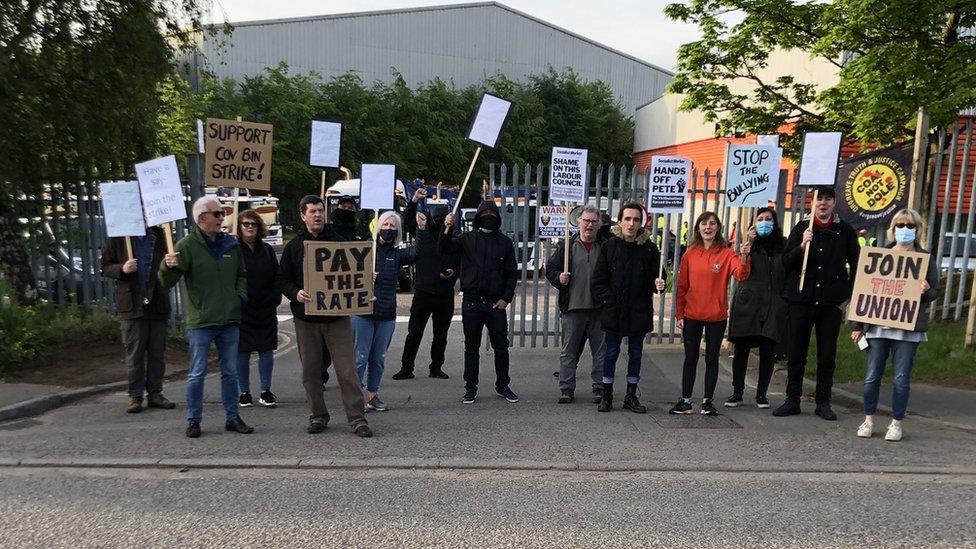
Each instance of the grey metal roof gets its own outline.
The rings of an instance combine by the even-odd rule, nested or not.
[[[327,78],[354,71],[366,81],[392,82],[394,68],[412,85],[423,84],[436,77],[461,87],[480,84],[485,77],[500,73],[514,79],[544,72],[550,65],[557,70],[569,67],[586,81],[601,80],[609,86],[627,113],[633,114],[637,106],[660,96],[673,74],[662,68],[496,2],[474,3],[231,23],[234,31],[223,48],[205,32],[201,50],[211,70],[220,78],[258,74],[284,60],[294,73],[317,72]]]

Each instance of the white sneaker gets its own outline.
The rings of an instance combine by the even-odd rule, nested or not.
[[[888,428],[885,437],[885,441],[901,441],[903,433],[901,425],[890,424]]]
[[[873,434],[873,423],[865,421],[859,427],[857,431],[857,436],[863,438],[870,438]]]

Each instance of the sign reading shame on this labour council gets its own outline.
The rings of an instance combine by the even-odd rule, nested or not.
[[[217,187],[234,187],[268,191],[270,186],[273,128],[270,124],[208,118],[205,124],[205,185]]]
[[[147,226],[155,226],[187,218],[185,200],[174,155],[171,155],[140,163],[135,165],[144,216]]]
[[[849,320],[880,326],[913,331],[921,309],[921,282],[926,277],[930,256],[926,253],[909,252],[877,247],[862,247],[860,253],[848,315]]]
[[[373,265],[372,242],[353,241],[344,242],[305,241],[304,246],[304,262],[303,267],[304,287],[312,300],[304,306],[307,315],[340,316],[371,314],[373,307]]]
[[[588,151],[584,149],[574,149],[558,147],[553,147],[552,152],[550,170],[550,192],[549,197],[551,201],[559,200],[572,203],[581,203],[585,201],[586,187],[586,175]]]
[[[652,213],[658,213],[671,214],[684,212],[691,166],[690,159],[670,156],[653,156],[651,162],[651,177],[647,210]]]
[[[146,234],[138,181],[100,182],[99,191],[106,228],[107,237],[143,236]]]
[[[767,205],[769,201],[775,201],[779,184],[779,174],[782,152],[781,148],[755,145],[729,145],[727,152],[725,178],[726,207],[762,207]]]

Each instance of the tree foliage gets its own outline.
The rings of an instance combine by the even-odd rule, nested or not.
[[[677,72],[669,90],[687,95],[681,108],[702,111],[725,132],[735,129],[756,133],[773,133],[783,124],[796,123],[797,135],[804,129],[839,130],[863,143],[889,143],[912,135],[914,118],[920,106],[928,107],[934,125],[951,123],[960,109],[976,106],[976,33],[963,31],[976,27],[976,4],[970,0],[834,0],[830,1],[762,0],[690,0],[669,5],[665,11],[669,18],[698,25],[702,38],[679,47]],[[792,74],[761,76],[774,50],[801,50],[836,67],[839,83],[822,90]],[[755,93],[736,93],[728,84],[737,78],[755,84]],[[797,137],[788,138],[785,144],[795,152]]]

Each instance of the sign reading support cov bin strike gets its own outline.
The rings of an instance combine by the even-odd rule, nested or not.
[[[928,254],[902,251],[887,248],[863,247],[860,253],[848,315],[849,320],[886,327],[913,331],[921,309],[921,281],[925,279],[930,258]]]
[[[574,149],[554,147],[552,153],[550,171],[550,200],[555,201],[559,200],[578,204],[585,202],[586,186],[586,175],[588,151],[584,149]]]
[[[648,205],[647,210],[654,213],[683,213],[685,208],[685,202],[691,165],[690,160],[684,158],[668,156],[653,156],[651,163],[651,179]]]
[[[205,184],[209,186],[222,187],[235,187],[266,191],[270,189],[273,126],[268,124],[208,118],[205,125]]]
[[[341,316],[371,314],[373,307],[373,281],[374,261],[372,251],[372,242],[337,242],[305,241],[304,246],[304,288],[311,298],[311,302],[306,303],[305,310],[307,315]]]

